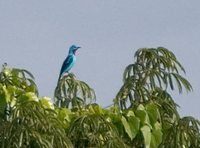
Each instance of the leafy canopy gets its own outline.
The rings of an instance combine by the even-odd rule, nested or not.
[[[178,106],[168,91],[169,89],[173,90],[177,88],[180,94],[185,88],[187,92],[192,90],[191,84],[182,76],[185,72],[183,67],[172,52],[167,49],[162,47],[156,48],[142,48],[137,50],[135,54],[133,63],[128,65],[125,69],[123,77],[123,84],[112,103],[114,104],[107,108],[103,108],[95,103],[96,97],[94,90],[88,84],[83,81],[76,79],[75,75],[71,73],[63,76],[58,83],[54,93],[54,102],[51,98],[45,97],[39,97],[39,93],[32,74],[27,70],[15,68],[11,68],[4,64],[0,73],[0,147],[5,148],[14,147],[48,148],[81,147],[94,147],[125,148],[129,147],[138,148],[165,148],[200,147],[200,131],[199,133],[200,122],[193,117],[181,117],[177,110]]]

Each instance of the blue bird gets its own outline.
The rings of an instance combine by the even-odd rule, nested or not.
[[[58,80],[59,81],[61,77],[64,73],[68,73],[72,67],[73,67],[76,62],[76,56],[75,55],[76,51],[81,47],[75,46],[77,45],[73,45],[69,48],[69,52],[67,57],[64,61],[61,68]]]

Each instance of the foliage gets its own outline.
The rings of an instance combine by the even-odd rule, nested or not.
[[[162,47],[156,48],[143,48],[138,50],[135,54],[136,61],[134,63],[127,66],[124,72],[124,83],[122,87],[118,93],[116,97],[115,104],[123,110],[129,110],[140,107],[141,105],[148,109],[146,112],[139,110],[140,121],[145,121],[146,123],[140,129],[142,136],[136,137],[134,141],[135,145],[143,147],[143,142],[146,147],[156,147],[160,146],[169,147],[180,147],[184,146],[187,147],[194,146],[199,147],[198,141],[199,137],[199,121],[190,119],[183,123],[188,126],[183,126],[181,121],[186,118],[181,119],[177,111],[177,105],[167,91],[169,89],[174,90],[176,84],[180,93],[181,93],[184,87],[187,91],[191,91],[192,87],[188,81],[182,76],[181,77],[181,72],[185,73],[183,66],[179,63],[174,54],[167,49]],[[184,133],[188,137],[184,139],[176,139],[179,137],[179,133],[183,138]],[[159,127],[155,127],[156,131],[150,127],[154,127],[154,124]],[[182,128],[188,128],[184,132]],[[191,120],[192,122],[192,126],[189,125]],[[159,139],[160,136],[163,139]],[[149,108],[149,103],[151,104]],[[173,134],[174,136],[169,135]]]
[[[121,140],[117,131],[115,127],[112,123],[112,122],[107,121],[105,117],[104,119],[104,114],[105,110],[104,110],[100,107],[97,105],[88,105],[86,109],[78,111],[77,113],[77,117],[73,121],[67,132],[75,147],[112,147],[121,148],[125,147],[125,145],[122,140]]]
[[[135,54],[135,56],[136,60],[134,64],[131,64],[127,66],[124,72],[124,84],[121,89],[117,95],[117,98],[120,103],[122,109],[127,107],[126,103],[129,98],[129,100],[131,105],[136,101],[140,103],[145,102],[145,101],[150,99],[151,97],[150,91],[154,91],[157,87],[158,88],[165,90],[169,87],[173,90],[175,85],[174,83],[175,81],[181,94],[183,87],[185,87],[188,91],[192,90],[192,88],[190,84],[185,78],[181,76],[179,71],[182,70],[181,71],[185,72],[184,68],[183,67],[177,60],[174,54],[167,49],[162,47],[157,47],[159,48],[149,48],[151,49],[145,48],[139,49]]]
[[[200,147],[200,134],[199,132],[200,122],[192,117],[184,117],[180,119],[179,120],[176,124],[175,124],[168,130],[166,130],[166,134],[165,134],[163,142],[163,143],[159,146],[163,148],[180,147],[186,147],[190,148],[196,147],[194,148]]]
[[[163,136],[160,120],[160,116],[158,107],[152,102],[148,102],[148,103],[144,105],[142,104],[136,107],[126,110],[123,111],[120,116],[117,113],[115,116],[111,115],[109,115],[112,121],[117,128],[124,142],[128,145],[132,147],[137,147],[137,148],[146,146],[147,147],[158,147],[159,145],[162,141],[162,134]]]
[[[75,79],[75,75],[71,73],[70,74],[63,76],[58,82],[58,84],[55,90],[55,94],[54,95],[56,104],[60,107],[64,107],[69,108],[69,107],[74,108],[79,108],[84,107],[87,103],[92,101],[96,99],[96,97],[95,93],[93,89],[89,87],[89,85],[82,81]]]
[[[0,141],[0,146],[8,148],[11,147],[44,147],[48,148],[59,147],[73,147],[70,141],[66,135],[61,122],[56,118],[56,113],[53,109],[49,108],[44,104],[42,102],[38,102],[38,93],[37,88],[34,82],[32,74],[25,70],[17,69],[12,69],[4,66],[0,75],[0,93],[1,91],[0,99],[1,101],[0,106],[1,110]]]
[[[56,148],[65,147],[72,147],[70,140],[66,137],[65,132],[61,123],[57,120],[55,112],[53,110],[44,108],[41,103],[34,101],[24,101],[21,103],[17,104],[13,110],[13,113],[11,114],[12,118],[12,122],[9,122],[6,128],[2,131],[1,138],[1,145],[3,145],[7,147],[40,147],[49,148],[58,147]]]
[[[43,147],[50,148],[79,147],[77,148],[91,147],[126,148],[124,147],[141,148],[179,148],[200,147],[200,121],[192,117],[180,117],[176,107],[179,107],[168,92],[169,89],[173,90],[177,87],[181,94],[184,88],[188,91],[192,90],[190,83],[181,75],[185,73],[184,67],[178,61],[173,53],[167,49],[162,47],[157,48],[143,48],[138,50],[135,54],[135,59],[134,63],[129,65],[125,68],[123,79],[124,83],[113,101],[115,103],[108,108],[103,108],[95,103],[96,98],[94,90],[88,84],[83,81],[76,79],[75,75],[71,73],[65,75],[59,80],[54,93],[54,103],[49,97],[39,97],[39,93],[32,74],[25,69],[9,68],[5,63],[0,74],[0,147],[5,148],[14,147]]]

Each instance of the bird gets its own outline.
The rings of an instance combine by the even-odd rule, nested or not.
[[[72,45],[69,49],[68,55],[64,61],[61,68],[58,80],[59,81],[63,74],[68,73],[69,73],[69,72],[76,62],[76,55],[75,57],[76,52],[80,47],[81,49],[81,47],[74,45]]]

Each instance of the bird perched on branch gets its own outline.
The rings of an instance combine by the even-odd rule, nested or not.
[[[64,61],[61,68],[58,80],[58,82],[64,73],[68,73],[72,67],[73,67],[76,62],[76,57],[75,55],[76,51],[81,47],[75,46],[77,45],[73,45],[69,48],[69,52],[68,55]]]

